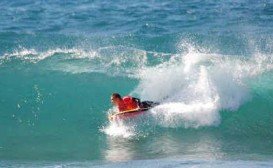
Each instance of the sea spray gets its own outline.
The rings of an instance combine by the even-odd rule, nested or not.
[[[101,131],[104,132],[109,135],[112,136],[127,138],[131,138],[136,134],[135,130],[134,125],[128,125],[127,123],[127,125],[122,122],[124,121],[119,121],[121,120],[117,121],[110,122],[108,126],[101,128]]]
[[[128,139],[136,139],[147,136],[155,131],[156,122],[155,122],[151,112],[152,111],[148,110],[141,114],[136,117],[131,118],[129,117],[122,119],[117,118],[109,121],[103,125],[100,129],[100,131],[105,133],[108,135],[115,137],[120,137]],[[109,117],[109,114],[112,114],[117,112],[117,108],[112,108],[107,111]]]
[[[249,87],[246,81],[253,79],[258,75],[266,71],[270,71],[272,67],[271,57],[266,56],[260,57],[255,56],[250,58],[231,57],[210,53],[201,53],[191,47],[188,53],[181,55],[175,55],[168,61],[158,65],[140,70],[140,83],[134,92],[139,95],[142,99],[149,100],[160,101],[161,105],[151,110],[162,126],[178,127],[176,126],[193,127],[216,125],[220,124],[220,110],[227,110],[236,111],[242,104],[251,99]]]

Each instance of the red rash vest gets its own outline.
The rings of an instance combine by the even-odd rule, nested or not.
[[[131,110],[138,108],[138,103],[133,99],[134,98],[130,96],[126,96],[122,98],[122,101],[118,104],[118,108],[120,112],[124,111]]]

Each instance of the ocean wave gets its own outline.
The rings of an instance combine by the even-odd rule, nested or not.
[[[42,69],[58,71],[75,74],[80,73],[89,73],[98,72],[106,74],[110,76],[123,76],[136,79],[140,82],[130,94],[137,95],[142,99],[162,102],[161,104],[150,111],[157,124],[166,127],[172,127],[197,128],[205,126],[218,126],[221,122],[221,116],[220,112],[224,110],[231,111],[237,111],[244,104],[252,99],[252,86],[251,81],[255,81],[258,77],[265,73],[271,73],[273,66],[272,56],[267,54],[262,54],[257,52],[251,57],[218,54],[187,43],[183,45],[184,49],[179,53],[172,54],[149,51],[123,46],[113,46],[101,47],[97,49],[88,50],[77,48],[66,49],[58,48],[45,51],[38,51],[34,49],[21,49],[11,53],[7,53],[0,59],[6,63],[12,63],[12,59],[25,61],[32,64],[41,64]]]

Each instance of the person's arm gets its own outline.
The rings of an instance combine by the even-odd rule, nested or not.
[[[137,98],[134,98],[133,96],[133,101],[137,102],[138,107],[141,108],[141,100]]]

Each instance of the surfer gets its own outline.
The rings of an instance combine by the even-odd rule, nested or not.
[[[121,112],[129,110],[139,109],[146,108],[150,108],[154,106],[160,104],[150,101],[145,101],[141,102],[140,99],[133,97],[129,96],[121,97],[121,95],[117,93],[113,93],[111,96],[111,102],[118,108],[119,112]]]

